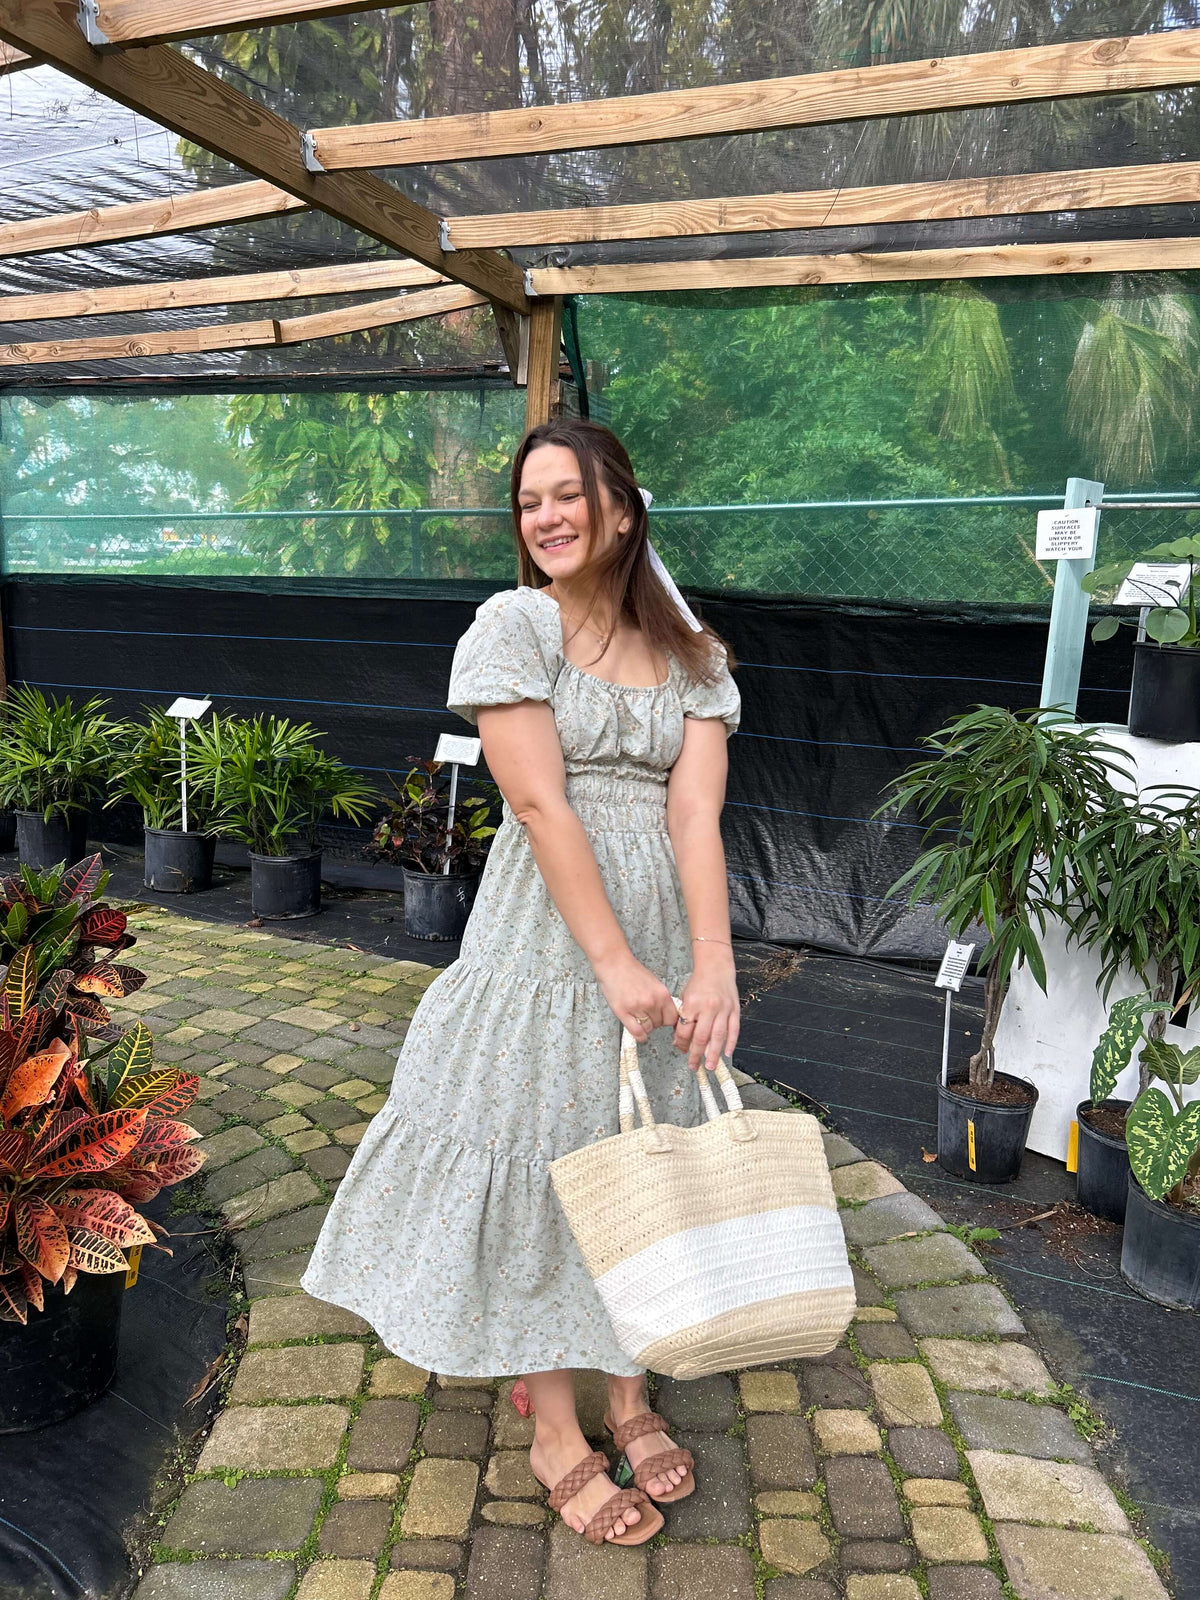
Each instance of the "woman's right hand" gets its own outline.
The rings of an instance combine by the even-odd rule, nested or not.
[[[645,1043],[653,1029],[664,1026],[674,1026],[678,1019],[678,1012],[665,984],[638,961],[629,951],[622,956],[597,968],[596,974],[607,1002],[616,1017],[639,1043]]]

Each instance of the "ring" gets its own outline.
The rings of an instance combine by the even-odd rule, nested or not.
[[[648,1014],[642,1013],[635,1013],[635,1020],[647,1027],[650,1025],[651,1019]]]
[[[679,1024],[692,1025],[698,1020],[694,1018],[687,1018],[680,1013],[678,1020]]]

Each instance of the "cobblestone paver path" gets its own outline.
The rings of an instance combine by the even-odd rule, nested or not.
[[[666,1511],[666,1532],[642,1550],[589,1547],[549,1514],[526,1457],[532,1427],[510,1405],[511,1378],[465,1382],[418,1370],[386,1350],[358,1318],[302,1294],[297,1282],[350,1152],[383,1100],[407,1022],[433,969],[146,910],[133,915],[148,986],[124,1003],[155,1032],[159,1055],[203,1074],[202,1101],[192,1118],[207,1150],[206,1191],[234,1233],[250,1304],[248,1342],[227,1398],[181,1494],[164,1512],[154,1561],[135,1600],[700,1600],[1115,1600],[1164,1600],[1167,1592],[1058,1396],[1056,1386],[984,1263],[888,1171],[833,1134],[826,1142],[858,1278],[859,1310],[847,1340],[826,1358],[681,1384],[659,1380],[654,1402],[697,1459],[698,1493]],[[577,1376],[585,1432],[602,1448],[603,1383],[597,1373]],[[783,1105],[768,1090],[753,1086],[752,1103]]]

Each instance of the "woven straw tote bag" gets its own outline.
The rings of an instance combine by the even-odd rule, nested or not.
[[[699,1086],[708,1121],[696,1128],[656,1123],[639,1067],[636,1041],[623,1029],[620,1058],[620,1133],[554,1160],[549,1169],[555,1190],[623,1350],[640,1366],[680,1379],[826,1353],[836,1345],[856,1309],[853,1281],[818,1122],[806,1113],[746,1110],[724,1059],[715,1070],[728,1110],[722,1114],[704,1067],[699,1068]]]

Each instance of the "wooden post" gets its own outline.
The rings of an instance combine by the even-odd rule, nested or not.
[[[557,410],[558,402],[562,312],[562,297],[555,296],[531,302],[527,372],[526,429],[532,428],[550,420]]]
[[[1073,714],[1076,710],[1090,596],[1080,588],[1083,577],[1094,568],[1096,556],[1086,558],[1058,560],[1057,566],[1040,703],[1043,708],[1062,708]],[[1091,480],[1069,478],[1066,487],[1064,509],[1071,510],[1099,504],[1103,498],[1104,484]]]

